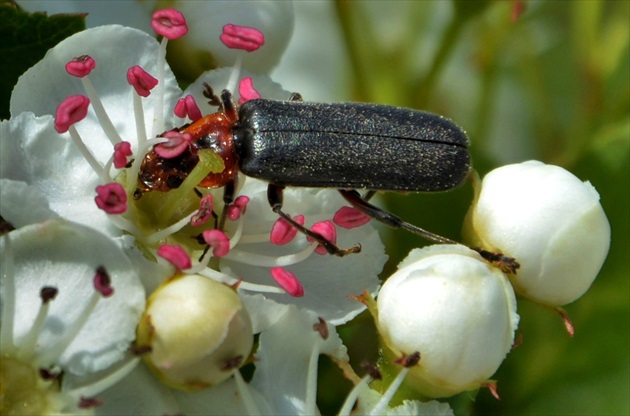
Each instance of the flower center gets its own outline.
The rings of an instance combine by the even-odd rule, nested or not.
[[[20,415],[53,414],[61,413],[69,398],[62,394],[58,384],[55,379],[45,379],[39,369],[29,363],[7,355],[0,357],[0,415]]]

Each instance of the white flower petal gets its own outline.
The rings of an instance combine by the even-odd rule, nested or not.
[[[250,384],[266,397],[277,414],[305,414],[305,404],[307,392],[308,364],[313,348],[317,348],[320,353],[329,355],[339,360],[348,360],[347,351],[333,327],[328,325],[329,336],[325,341],[318,332],[313,329],[313,325],[318,323],[318,318],[311,312],[300,310],[292,305],[288,305],[284,316],[260,336],[260,345],[257,354],[256,371]]]
[[[292,3],[285,1],[281,2],[267,0],[252,2],[201,2],[176,1],[174,6],[185,15],[190,31],[181,41],[173,45],[175,49],[182,49],[178,54],[188,53],[187,58],[194,61],[187,63],[193,67],[210,60],[215,61],[217,66],[231,66],[241,57],[244,67],[260,73],[268,72],[280,59],[289,42],[293,29],[294,16]],[[220,40],[222,29],[227,24],[254,27],[262,32],[265,38],[265,44],[257,50],[249,53],[241,50],[229,49]],[[201,62],[194,62],[197,57]]]
[[[118,383],[101,393],[98,398],[103,404],[95,409],[95,415],[111,416],[118,415],[124,416],[131,415],[170,415],[180,414],[182,410],[173,390],[167,387],[156,379],[144,364],[140,363],[130,374]]]
[[[248,414],[247,409],[243,403],[241,394],[233,377],[232,378],[212,388],[198,392],[192,393],[175,392],[175,396],[180,400],[181,406],[181,412],[186,415],[211,415],[224,416],[233,415],[238,416]],[[264,396],[251,387],[247,388],[261,414],[268,415],[277,414],[269,406]]]
[[[35,117],[31,112],[25,112],[10,120],[2,123],[2,134],[0,141],[3,147],[0,155],[1,177],[23,181],[39,190],[49,202],[50,209],[66,219],[87,225],[103,231],[107,230],[115,236],[120,232],[112,226],[105,213],[94,204],[95,188],[99,183],[97,176],[85,161],[76,147],[67,135],[59,135],[54,129],[52,116]],[[5,145],[10,143],[11,148],[20,147],[16,150],[5,152]],[[25,204],[25,200],[21,198],[20,203]],[[16,168],[9,167],[17,164]]]
[[[388,407],[385,415],[392,416],[451,416],[454,414],[448,403],[442,403],[434,400],[426,402],[403,400],[402,404],[393,408]],[[358,404],[353,414],[361,415],[363,414],[368,415],[381,399],[383,395],[371,389],[364,383],[359,388]]]
[[[252,332],[256,334],[260,333],[276,323],[286,312],[286,305],[278,303],[272,300],[265,298],[262,294],[250,295],[244,293],[240,293],[242,300],[249,314],[252,321]]]
[[[51,210],[45,197],[38,188],[29,185],[24,182],[0,178],[0,215],[14,227],[17,228],[28,225],[59,217]]]
[[[21,228],[10,233],[14,260],[15,294],[3,292],[3,296],[15,296],[16,316],[1,319],[14,319],[14,337],[17,346],[31,328],[41,304],[40,289],[45,286],[52,286],[58,289],[57,297],[51,302],[48,316],[38,340],[38,354],[45,354],[72,328],[76,321],[86,313],[86,308],[95,292],[92,281],[97,267],[104,266],[109,274],[115,292],[111,297],[100,300],[79,333],[62,353],[59,364],[71,372],[82,374],[105,368],[121,358],[135,338],[135,328],[145,303],[144,290],[127,257],[110,239],[87,227],[59,220],[53,220]]]
[[[362,244],[362,253],[348,255],[344,257],[314,254],[302,262],[285,267],[297,276],[304,288],[305,295],[299,299],[286,294],[265,294],[266,297],[280,303],[292,303],[303,309],[309,309],[335,325],[347,322],[366,308],[359,302],[348,299],[348,296],[359,295],[366,290],[370,293],[375,293],[379,286],[378,276],[387,259],[379,235],[371,224],[348,231],[337,226],[338,238],[338,246],[344,248]],[[302,214],[306,216],[306,226],[311,226],[314,222],[330,219],[341,206],[347,205],[337,191],[306,188],[287,188],[284,199],[285,203],[283,210],[291,215]],[[248,179],[241,192],[251,198],[248,210],[244,217],[245,223],[244,229],[252,233],[268,233],[278,217],[271,209],[267,201],[266,188],[258,186],[251,194],[249,189],[254,189],[253,179]],[[304,236],[299,233],[294,242],[284,246],[278,247],[267,243],[236,246],[240,250],[260,254],[278,255],[298,252],[308,245]],[[229,256],[223,261],[234,276],[246,276],[248,282],[261,284],[274,285],[271,275],[263,268],[230,261]]]
[[[436,401],[425,402],[404,400],[402,404],[392,409],[388,409],[387,414],[389,416],[444,416],[451,416],[455,414],[447,403],[443,403]]]
[[[31,68],[20,77],[11,97],[10,108],[12,116],[28,110],[38,115],[55,114],[57,106],[68,96],[85,93],[80,80],[66,73],[65,64],[77,56],[90,55],[96,62],[96,67],[89,76],[108,114],[121,137],[134,145],[136,132],[133,115],[132,96],[135,92],[127,81],[126,75],[129,68],[135,65],[139,65],[150,74],[157,77],[157,58],[159,45],[156,40],[145,32],[117,25],[107,25],[83,31],[65,39],[47,53],[43,60]],[[88,146],[99,161],[103,162],[109,159],[113,152],[112,146],[105,137],[91,106],[87,118],[74,125],[84,139],[89,141]],[[170,69],[165,66],[165,84],[160,87],[166,88],[163,111],[169,127],[174,117],[172,112],[175,102],[182,94]],[[151,136],[153,124],[156,95],[155,91],[143,101],[147,133]]]
[[[131,414],[152,415],[184,414],[189,415],[243,415],[247,413],[234,379],[232,378],[214,387],[197,392],[182,392],[167,387],[158,381],[145,365],[140,364],[127,377],[97,396],[104,404],[95,409],[95,415],[117,415],[126,416]],[[268,405],[262,395],[250,387],[249,392],[262,414],[275,414]]]

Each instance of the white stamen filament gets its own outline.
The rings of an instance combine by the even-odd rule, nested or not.
[[[33,356],[38,345],[37,341],[48,316],[51,301],[43,302],[40,307],[37,315],[28,333],[25,338],[21,343],[18,355],[22,360],[30,360]]]
[[[262,293],[286,293],[284,289],[274,286],[263,285],[250,283],[232,277],[226,274],[210,268],[206,268],[198,272],[198,274],[212,279],[220,283],[232,286],[238,284],[238,289],[239,289]],[[189,269],[185,272],[190,273]]]
[[[148,236],[145,240],[147,244],[156,244],[161,240],[177,232],[183,228],[190,223],[190,219],[198,212],[194,210],[192,213],[184,217],[175,223],[167,227]]]
[[[57,343],[48,349],[47,349],[36,359],[41,366],[45,366],[53,362],[57,362],[65,350],[76,337],[88,320],[101,298],[100,293],[94,291],[84,311],[82,311],[76,321],[69,326],[67,332],[61,337]]]
[[[316,404],[317,388],[317,367],[320,351],[318,343],[315,342],[312,349],[307,372],[307,379],[305,401],[305,414],[310,415],[314,415],[319,414]]]
[[[142,147],[147,138],[145,123],[145,119],[142,101],[141,97],[137,94],[133,93],[133,101],[134,115],[136,127],[136,136],[138,145],[138,149]]]
[[[232,238],[230,238],[230,250],[231,250],[238,244],[241,239],[243,228],[243,224],[242,217],[237,220],[237,229],[236,229]]]
[[[154,93],[156,94],[155,98],[154,119],[152,137],[154,137],[164,131],[164,98],[166,91],[166,87],[164,82],[165,76],[165,69],[164,69],[166,62],[165,58],[166,52],[166,48],[169,38],[163,37],[159,47],[156,66],[157,66],[157,73],[158,85]]]
[[[235,380],[239,394],[246,409],[248,415],[257,416],[262,414],[258,408],[252,396],[247,383],[243,380],[242,376],[238,370],[234,374]]]
[[[315,242],[303,250],[293,254],[275,257],[237,250],[230,251],[224,258],[245,264],[263,267],[281,267],[295,264],[305,260],[307,258],[314,252],[317,247],[318,243]]]
[[[15,345],[13,337],[13,328],[15,317],[15,302],[16,298],[15,277],[13,253],[10,234],[7,234],[4,239],[5,243],[1,258],[0,270],[1,270],[2,281],[4,282],[2,302],[2,325],[0,325],[0,350],[6,352],[13,349]]]
[[[406,377],[410,370],[409,368],[403,368],[388,388],[387,390],[377,404],[370,410],[369,415],[379,416],[385,413],[384,411],[390,402],[402,383]]]
[[[212,254],[209,249],[206,253],[203,259],[196,265],[188,269],[186,269],[186,273],[189,274],[200,274],[203,270],[208,269],[208,265],[211,258],[212,258]]]
[[[368,388],[368,385],[372,378],[368,375],[364,377],[355,385],[346,398],[343,405],[338,414],[338,416],[349,416],[356,402],[361,389]]]
[[[108,218],[115,226],[121,230],[128,232],[128,233],[137,237],[142,237],[142,231],[132,222],[125,218],[121,215],[117,214],[109,214]]]
[[[265,285],[257,284],[241,281],[238,287],[240,291],[240,289],[252,292],[263,293],[287,293],[284,289],[274,286]]]
[[[241,70],[242,58],[240,53],[234,65],[234,67],[227,84],[225,88],[229,91],[234,92],[238,91],[238,83],[240,76]]]
[[[247,244],[266,243],[270,241],[270,234],[271,233],[267,232],[265,233],[251,234],[247,234],[241,237],[239,241],[242,244]]]
[[[94,397],[117,383],[131,373],[139,362],[141,358],[133,357],[122,360],[106,370],[102,372],[95,373],[90,377],[85,376],[81,377],[81,385],[74,386],[70,383],[64,383],[65,392],[78,400],[82,397]]]
[[[122,141],[111,120],[107,114],[98,94],[88,76],[84,76],[81,80],[84,88],[96,115],[100,125],[103,131],[111,143],[114,145]]]
[[[113,164],[114,154],[112,154],[112,155],[108,160],[105,165],[103,171],[104,171],[104,175],[108,175],[106,176],[110,178],[111,168]]]
[[[74,126],[70,126],[68,131],[74,143],[78,148],[84,158],[88,163],[93,170],[100,178],[105,180],[103,181],[108,183],[109,179],[105,172],[103,167],[96,159],[85,145],[80,135]]]
[[[230,285],[238,282],[238,279],[236,279],[223,273],[207,267],[199,271],[196,272],[201,275],[212,279],[220,283],[224,283]],[[190,269],[187,269],[186,272],[190,274]]]

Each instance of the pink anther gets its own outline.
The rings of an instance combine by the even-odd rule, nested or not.
[[[336,229],[334,225],[330,220],[325,220],[327,221],[322,221],[315,224],[311,227],[311,231],[315,232],[321,235],[326,239],[332,243],[336,245],[336,237],[337,239]],[[327,250],[320,244],[315,251],[318,254],[323,255],[327,254]],[[315,240],[311,237],[307,237],[308,242],[312,242]]]
[[[104,266],[98,266],[95,275],[93,279],[93,283],[95,290],[99,292],[103,297],[109,297],[114,294],[114,289],[111,285],[111,279],[107,271]]]
[[[150,95],[150,91],[158,84],[158,80],[145,71],[142,67],[136,65],[131,67],[130,67],[127,73],[127,80],[130,85],[134,88],[137,94],[143,97],[147,97]]]
[[[78,407],[78,408],[83,409],[91,409],[99,407],[103,405],[102,401],[96,398],[90,397],[85,397],[81,396],[79,400]]]
[[[368,223],[372,218],[355,208],[347,206],[343,206],[336,212],[333,218],[333,222],[337,225],[343,228],[347,229],[351,229],[359,227]]]
[[[74,58],[66,64],[65,68],[68,73],[73,76],[80,78],[82,78],[90,74],[90,73],[95,67],[95,60],[91,57],[87,55],[82,55]]]
[[[58,133],[66,133],[72,125],[86,117],[90,101],[86,96],[80,95],[75,95],[67,97],[57,108],[54,125],[55,129]]]
[[[237,103],[240,105],[247,101],[254,99],[261,98],[260,93],[254,88],[253,83],[253,79],[250,77],[244,77],[239,83],[239,87],[238,87],[240,98]]]
[[[116,182],[111,183],[96,187],[97,196],[95,197],[95,201],[98,207],[99,208],[109,214],[121,214],[127,211],[127,195],[122,185]]]
[[[287,244],[293,240],[297,234],[298,230],[296,228],[283,218],[280,217],[274,224],[271,231],[270,238],[270,243],[278,245],[283,245]],[[292,218],[296,222],[301,225],[304,225],[305,221],[305,216],[300,214]]]
[[[202,225],[208,221],[212,217],[213,209],[213,199],[212,194],[207,194],[202,197],[200,201],[200,205],[198,210],[191,218],[190,222],[192,226],[198,226]]]
[[[196,102],[196,101],[192,95],[187,95],[187,96],[178,100],[175,106],[174,110],[174,114],[179,117],[182,118],[188,117],[190,120],[195,121],[202,118],[202,114]]]
[[[226,234],[220,230],[215,229],[211,230],[207,230],[202,233],[203,238],[206,243],[213,248],[213,257],[222,257],[229,253],[230,249],[230,242]]]
[[[224,45],[232,49],[240,49],[250,52],[254,51],[263,46],[265,41],[263,33],[256,28],[231,24],[226,24],[223,28],[220,38]]]
[[[183,270],[188,269],[192,267],[192,262],[190,257],[186,251],[179,245],[172,245],[164,244],[159,247],[157,251],[157,255],[165,259],[169,262],[178,270]]]
[[[227,216],[230,220],[234,221],[239,219],[246,211],[247,205],[251,199],[249,197],[242,195],[237,197],[233,203],[228,207]]]
[[[170,40],[174,40],[183,36],[188,32],[188,27],[184,15],[176,9],[170,8],[159,10],[153,13],[152,18],[151,25],[156,33],[165,37]]]
[[[132,155],[131,144],[125,140],[114,145],[114,152],[113,161],[115,169],[121,169],[126,167],[128,163],[128,157]]]
[[[154,147],[154,151],[161,157],[165,159],[169,159],[174,158],[182,154],[189,146],[192,139],[191,135],[187,133],[182,133],[178,131],[172,130],[165,133],[161,136],[170,140],[159,144]]]
[[[281,287],[290,295],[294,297],[301,297],[304,295],[304,291],[303,287],[300,282],[294,274],[285,269],[281,267],[275,267],[270,269],[271,274],[273,278],[278,284]]]

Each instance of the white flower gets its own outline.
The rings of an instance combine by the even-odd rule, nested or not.
[[[355,388],[358,400],[356,408],[352,414],[368,415],[379,416],[377,415],[398,416],[453,416],[454,414],[449,404],[436,401],[421,402],[417,400],[403,400],[402,404],[392,407],[383,405],[383,399],[391,399],[387,394],[383,395],[374,390],[370,389],[366,380],[362,380]],[[340,412],[338,416],[344,416],[351,413],[346,413]]]
[[[203,258],[211,267],[197,260],[208,246],[194,238],[215,225],[212,219],[199,227],[189,224],[199,209],[199,198],[192,189],[199,183],[184,184],[168,192],[145,192],[139,200],[134,199],[141,162],[154,145],[169,140],[164,138],[150,139],[166,130],[176,128],[186,122],[172,114],[177,99],[182,96],[170,71],[163,59],[164,47],[144,32],[119,26],[103,26],[73,35],[51,50],[44,59],[21,77],[11,97],[12,119],[0,125],[0,178],[23,182],[37,189],[56,215],[93,227],[110,236],[128,249],[133,260],[146,267],[146,257],[155,259],[157,250],[162,244],[181,245],[196,261],[189,273],[197,273],[231,285],[241,281],[240,293],[265,293],[266,297],[312,310],[334,324],[346,322],[364,309],[362,305],[347,298],[367,290],[373,294],[378,288],[378,275],[386,259],[376,231],[370,225],[348,231],[339,228],[338,243],[342,248],[362,244],[363,253],[342,258],[313,255],[317,243],[307,243],[303,236],[285,246],[269,244],[269,233],[277,219],[267,204],[263,182],[242,178],[238,194],[251,198],[247,213],[225,225],[231,252],[220,259],[212,250]],[[331,217],[344,203],[336,191],[288,190],[285,195],[285,211],[291,215],[305,214],[307,227]],[[203,115],[217,111],[203,95],[203,83],[207,82],[217,90],[236,87],[239,73],[226,68],[206,75],[191,85],[183,95],[194,97]],[[85,119],[64,125],[61,115],[54,120],[50,116],[67,96],[80,96],[87,92],[90,102]],[[156,78],[157,84],[147,97],[140,98],[124,77],[128,69],[137,65]],[[10,222],[29,223],[20,207],[33,197],[15,192],[10,201],[0,206],[2,216]],[[285,286],[279,287],[270,271],[279,267],[291,272],[304,291],[303,297],[292,297]],[[289,94],[267,78],[251,76],[258,92],[266,98],[287,99]],[[69,75],[62,67],[78,56],[81,63],[94,59],[95,68],[82,80]],[[206,161],[203,157],[188,177],[205,178],[217,158],[211,154]],[[212,192],[199,187],[203,195],[214,194],[215,211],[220,215],[223,208],[222,191]],[[62,114],[72,120],[77,113],[71,109]],[[129,142],[129,148],[113,150],[122,142]],[[161,281],[146,282],[150,291]],[[61,126],[70,130],[60,135],[55,130]],[[80,99],[77,108],[83,109],[87,101]],[[256,332],[265,328],[253,321]],[[121,158],[123,162],[118,168],[111,167]],[[141,78],[140,87],[149,82]]]
[[[233,66],[237,60],[241,60],[243,68],[262,74],[267,73],[279,62],[291,38],[294,23],[293,2],[264,0],[253,2],[244,2],[237,6],[232,2],[200,2],[174,1],[172,5],[186,15],[191,31],[190,35],[183,38],[173,45],[172,52],[178,67],[182,66],[184,70],[196,73],[211,69],[210,64],[219,67]],[[259,29],[264,35],[264,43],[258,50],[246,54],[242,51],[225,48],[219,40],[226,23]]]
[[[144,305],[144,290],[134,269],[122,250],[108,238],[89,228],[60,220],[51,220],[38,224],[26,226],[11,232],[0,240],[2,256],[2,277],[0,289],[2,304],[0,332],[2,395],[2,414],[56,414],[62,412],[81,412],[90,407],[90,398],[115,382],[133,368],[137,360],[128,356],[128,350],[135,337],[135,329]]]
[[[599,195],[589,182],[583,182],[563,168],[534,161],[504,166],[489,173],[476,188],[477,196],[468,214],[465,230],[469,242],[489,250],[498,250],[516,259],[522,265],[516,274],[510,277],[516,291],[520,294],[537,302],[554,306],[563,305],[574,301],[586,292],[596,277],[608,253],[610,242],[610,226],[599,200]]]
[[[514,293],[507,278],[497,269],[487,264],[476,252],[459,245],[438,245],[412,251],[399,266],[399,270],[384,283],[377,299],[377,327],[385,345],[395,357],[409,356],[416,352],[420,354],[418,365],[409,368],[408,383],[427,397],[444,397],[481,387],[493,375],[511,348],[518,319]]]

